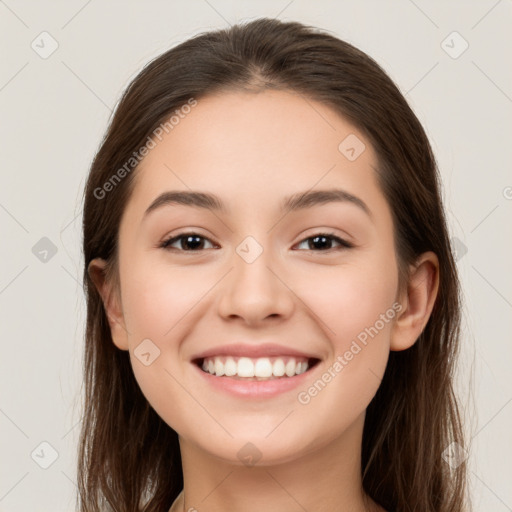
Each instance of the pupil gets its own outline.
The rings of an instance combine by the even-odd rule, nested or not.
[[[326,240],[328,240],[328,238],[324,236],[315,236],[312,240],[313,244],[315,244],[319,241],[317,240],[321,240],[325,243]],[[322,248],[321,246],[320,248]],[[325,248],[324,246],[323,248]]]
[[[197,236],[188,236],[185,238],[185,242],[188,247],[192,246],[192,249],[197,248],[199,247],[197,246],[201,246],[201,237]],[[190,242],[191,240],[195,240],[195,242]]]

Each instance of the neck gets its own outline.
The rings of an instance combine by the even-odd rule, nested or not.
[[[299,457],[291,455],[288,461],[273,464],[246,466],[215,457],[180,437],[180,444],[184,481],[183,499],[178,507],[178,511],[201,510],[212,512],[223,512],[227,510],[250,512],[280,512],[284,510],[306,510],[310,512],[365,512],[384,511],[363,493],[361,477],[361,444],[364,414],[338,438]]]

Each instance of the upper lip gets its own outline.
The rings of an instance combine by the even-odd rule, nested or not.
[[[281,356],[310,358],[319,359],[317,355],[307,352],[301,351],[285,346],[273,343],[264,343],[260,344],[229,344],[216,346],[195,355],[190,359],[197,360],[215,356],[220,356],[247,357],[252,358]]]

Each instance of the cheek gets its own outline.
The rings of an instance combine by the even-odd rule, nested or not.
[[[310,381],[297,397],[299,403],[311,414],[315,411],[322,415],[324,411],[329,411],[329,421],[320,427],[322,436],[333,438],[365,410],[377,391],[386,367],[389,356],[390,334],[396,314],[394,307],[394,280],[391,271],[388,276],[374,272],[359,272],[353,271],[324,282],[315,292],[311,298],[311,305],[321,318],[326,337],[329,337],[332,354],[315,380]]]
[[[132,259],[121,271],[123,305],[124,315],[128,332],[132,366],[135,377],[144,396],[161,417],[174,428],[185,424],[184,430],[193,422],[192,413],[201,414],[194,408],[196,404],[180,384],[183,380],[183,367],[180,358],[180,343],[194,327],[195,308],[214,283],[210,272],[200,270],[191,266],[186,269],[164,263],[146,260],[142,257]],[[157,348],[146,341],[151,361],[147,366],[138,359],[142,351],[138,348],[142,341],[149,339]],[[180,411],[178,421],[176,417],[176,411]]]
[[[136,260],[125,268],[125,275],[121,277],[123,285],[123,309],[128,331],[137,335],[162,340],[193,307],[198,304],[202,297],[207,291],[206,284],[211,281],[211,276],[197,268],[192,271],[164,264],[139,260],[138,264]]]
[[[392,263],[388,265],[379,264],[375,262],[361,262],[356,265],[331,267],[315,274],[314,279],[301,279],[294,290],[320,320],[319,325],[321,325],[327,336],[335,341],[337,349],[342,349],[348,340],[352,339],[366,328],[372,326],[393,304],[396,292],[397,282],[397,276]]]

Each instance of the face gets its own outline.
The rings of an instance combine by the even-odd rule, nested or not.
[[[119,260],[120,294],[118,326],[113,328],[113,340],[120,349],[129,350],[135,376],[145,396],[161,418],[189,443],[207,453],[241,465],[246,450],[270,465],[287,461],[339,440],[362,416],[378,388],[387,363],[395,319],[401,307],[397,302],[398,280],[391,211],[375,179],[376,156],[367,137],[328,107],[287,91],[261,93],[231,92],[203,98],[149,153],[138,167],[133,194],[125,209],[119,232]],[[216,209],[160,196],[166,192],[213,194],[223,207]],[[340,190],[339,195],[313,195],[310,201],[295,201],[301,194]],[[265,378],[246,377],[253,371]],[[214,376],[199,367],[212,368]]]

